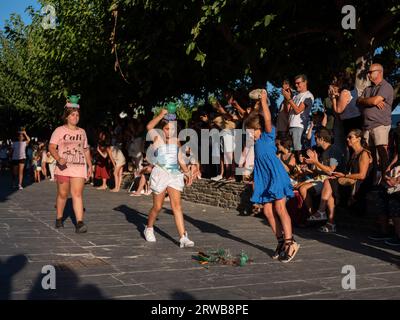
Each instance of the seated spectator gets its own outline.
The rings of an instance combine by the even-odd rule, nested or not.
[[[321,193],[324,181],[331,175],[331,173],[337,170],[343,170],[344,160],[344,155],[336,146],[332,144],[333,137],[330,131],[325,128],[321,128],[316,133],[316,143],[323,151],[319,157],[318,156],[317,152],[310,149],[307,151],[308,159],[306,159],[306,163],[314,166],[313,174],[314,174],[313,179],[305,183],[298,189],[304,201],[304,204],[310,215],[309,220],[314,221],[319,218],[317,216],[313,216],[313,207],[312,198],[310,192],[314,195],[320,195]]]
[[[356,88],[354,87],[353,78],[349,75],[346,74],[337,76],[337,81],[335,85],[330,85],[328,93],[332,103],[332,107],[335,113],[339,115],[339,119],[343,122],[344,134],[346,135],[353,129],[362,129],[362,118],[360,110],[357,104],[358,93]]]
[[[198,160],[199,159],[196,159],[193,153],[190,148],[187,148],[186,152],[187,162],[188,168],[191,173],[191,174],[193,181],[197,179],[201,179],[201,175],[200,164]]]
[[[364,194],[366,189],[371,183],[371,177],[370,173],[372,165],[372,158],[371,153],[367,148],[366,144],[363,140],[362,131],[358,129],[350,131],[347,137],[348,146],[354,151],[348,163],[346,173],[332,172],[332,177],[324,181],[321,196],[321,202],[318,210],[313,216],[313,220],[324,220],[328,219],[328,222],[318,230],[326,233],[336,232],[336,226],[334,221],[335,215],[335,208],[340,199],[339,186],[346,188],[347,194],[350,194],[349,204],[352,204],[356,200],[360,199]],[[328,209],[328,216],[326,213],[326,209]]]
[[[291,151],[292,146],[292,142],[291,137],[287,136],[287,137],[281,140],[276,139],[276,144],[278,153],[278,157],[282,162],[285,168],[285,169],[289,174],[290,175],[294,173],[294,170],[296,166],[296,161],[295,156]]]
[[[107,146],[104,141],[99,141],[99,143],[97,147],[97,152],[94,158],[96,159],[95,174],[95,179],[101,179],[102,181],[102,185],[97,188],[97,190],[105,190],[108,188],[107,184],[107,180],[110,179],[109,170],[109,164],[110,160],[108,151],[107,150]]]
[[[317,111],[312,114],[312,117],[308,128],[306,132],[305,150],[306,149],[310,148],[314,149],[317,145],[316,141],[315,134],[318,130],[325,127],[327,120],[327,118],[324,112],[320,111]]]
[[[379,238],[368,237],[371,239],[378,240],[382,240],[386,239],[385,244],[392,246],[400,246],[400,174],[398,174],[397,177],[392,177],[386,176],[385,180],[389,187],[388,191],[389,190],[393,190],[388,196],[388,217],[393,220],[395,234],[392,236],[388,231],[387,222],[386,224],[385,233],[382,232]]]
[[[152,193],[149,187],[149,183],[150,175],[154,166],[144,161],[144,165],[142,169],[140,170],[138,176],[135,178],[139,180],[138,185],[138,186],[135,191],[130,194],[130,196],[134,196],[149,195]]]

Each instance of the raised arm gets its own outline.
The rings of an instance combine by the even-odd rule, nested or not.
[[[26,131],[22,131],[22,132],[26,139],[26,144],[28,145],[31,139],[30,138],[27,134]]]
[[[261,104],[263,112],[264,117],[265,131],[269,133],[272,131],[271,113],[270,112],[267,100],[267,94],[266,90],[262,90],[261,97]]]
[[[351,99],[351,95],[349,91],[347,90],[342,90],[339,96],[340,97],[335,96],[331,96],[332,106],[333,110],[337,113],[340,114],[344,112]]]
[[[240,117],[244,118],[242,117],[244,116],[246,112],[239,104],[236,100],[233,100],[232,105],[236,110],[238,110]]]
[[[168,114],[168,111],[166,109],[162,109],[159,115],[154,118],[147,124],[146,129],[149,131],[155,128],[159,122],[163,119],[166,114]]]

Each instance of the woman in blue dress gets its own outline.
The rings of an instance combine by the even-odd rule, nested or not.
[[[300,246],[293,238],[291,220],[286,208],[286,199],[293,196],[293,188],[291,184],[290,179],[281,162],[276,155],[275,136],[275,129],[272,125],[270,112],[267,101],[267,94],[264,89],[261,96],[261,103],[263,115],[258,113],[251,116],[246,120],[246,129],[251,129],[255,142],[254,188],[253,196],[250,201],[263,205],[264,212],[278,241],[278,245],[272,257],[274,259],[279,259],[283,262],[288,262],[292,260],[298,251]]]

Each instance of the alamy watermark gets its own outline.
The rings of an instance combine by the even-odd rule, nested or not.
[[[41,273],[45,275],[42,279],[41,284],[43,289],[46,290],[55,290],[56,288],[56,271],[54,266],[50,265],[46,265],[42,267]]]
[[[342,7],[341,13],[346,15],[342,18],[341,24],[342,26],[342,28],[346,30],[351,29],[355,30],[356,28],[356,10],[354,6],[350,5],[346,5]]]
[[[343,289],[346,290],[355,290],[356,288],[356,270],[354,266],[352,265],[345,265],[344,267],[343,265],[341,272],[342,274],[346,274],[342,279],[341,284]]]
[[[49,4],[41,8],[41,14],[43,14],[45,15],[42,20],[41,26],[46,30],[51,29],[55,29],[56,27],[56,11],[53,5]]]

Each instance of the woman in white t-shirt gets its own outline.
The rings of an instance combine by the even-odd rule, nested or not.
[[[12,163],[13,167],[12,174],[12,179],[13,187],[15,187],[14,182],[18,176],[18,186],[19,190],[23,189],[22,185],[23,181],[24,170],[26,157],[26,148],[30,141],[30,139],[25,130],[19,131],[17,137],[17,141],[14,141],[12,145]]]

